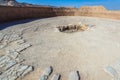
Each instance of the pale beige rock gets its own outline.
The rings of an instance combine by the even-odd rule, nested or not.
[[[60,74],[54,74],[51,79],[52,80],[60,80]]]
[[[41,75],[39,79],[40,80],[47,80],[50,74],[52,73],[53,69],[51,66],[46,68],[45,69]]]
[[[67,80],[80,80],[80,76],[78,72],[79,71],[71,71],[69,75],[69,79]]]
[[[20,52],[26,49],[31,46],[31,44],[25,43],[23,44],[21,44],[18,48],[14,49],[18,52]]]

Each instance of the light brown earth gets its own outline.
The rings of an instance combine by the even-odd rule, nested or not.
[[[80,72],[81,80],[110,80],[113,78],[103,70],[107,67],[107,66],[114,63],[115,61],[120,59],[120,22],[119,20],[115,20],[99,18],[86,17],[76,16],[67,16],[65,17],[55,17],[51,18],[41,19],[26,23],[15,25],[5,29],[3,32],[14,31],[18,32],[17,31],[21,29],[25,29],[23,32],[23,36],[26,41],[32,44],[32,47],[31,47],[26,50],[22,52],[22,54],[26,60],[24,63],[27,64],[35,66],[35,70],[23,78],[18,80],[38,80],[41,73],[44,68],[48,66],[53,66],[54,72],[52,73],[60,73],[61,75],[61,80],[68,80],[68,76],[71,70],[77,70]],[[89,29],[85,31],[81,32],[69,33],[65,33],[57,31],[56,27],[60,25],[77,24],[80,22],[89,25]]]

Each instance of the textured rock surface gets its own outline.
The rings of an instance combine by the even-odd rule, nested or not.
[[[18,40],[22,38],[19,34],[13,34],[15,33],[11,34],[6,34],[4,37],[4,41],[5,39],[8,43],[14,41]]]
[[[0,68],[4,69],[2,70],[7,70],[8,69],[17,63],[16,61],[7,56],[4,56],[0,58]]]
[[[0,74],[0,79],[3,80],[15,80],[22,75],[22,76],[26,76],[24,75],[26,74],[32,71],[32,70],[31,66],[20,64],[18,64],[14,66],[13,67],[6,71],[1,75]]]
[[[0,76],[0,80],[15,80],[19,77],[22,76],[23,77],[30,72],[33,71],[33,67],[31,66],[20,64],[18,63],[22,61],[18,60],[18,58],[17,58],[14,60],[7,56],[4,56],[0,58],[0,67],[3,71],[3,72]]]
[[[22,40],[17,40],[16,43],[20,45],[26,42],[24,41],[26,40],[20,39]]]
[[[22,73],[21,77],[22,75],[23,77],[30,72],[33,71],[33,67],[31,66],[30,66]]]
[[[71,73],[70,71],[69,79],[67,80],[80,80],[80,76],[78,72],[79,71],[72,71]]]
[[[51,66],[46,68],[45,69],[40,77],[40,79],[38,80],[47,80],[49,76],[52,72],[53,70]]]
[[[120,61],[117,61],[117,62],[109,66],[108,66],[104,69],[105,71],[106,72],[113,77],[113,80],[120,80]]]
[[[15,59],[18,57],[19,53],[15,51],[8,51],[7,57],[8,56],[12,58]]]
[[[10,43],[14,41],[16,41],[22,39],[21,35],[16,33],[10,33],[8,34],[4,33],[0,33],[0,49],[4,48],[6,46]]]
[[[60,80],[60,74],[54,74],[51,79],[52,80]]]
[[[1,33],[0,34],[0,43],[3,39],[5,34]]]
[[[19,53],[22,51],[26,49],[31,46],[30,44],[26,43],[25,42],[22,38],[22,35],[15,33],[10,34],[12,33],[7,34],[5,33],[0,33],[0,43],[5,45],[3,46],[5,47],[2,47],[1,49],[2,51],[2,48],[6,48],[7,48],[8,45],[10,45],[8,46],[12,49],[6,49],[6,54],[1,56],[0,57],[0,80],[15,80],[20,77],[23,77],[30,72],[33,71],[33,67],[31,66],[22,64],[23,60],[24,62],[23,56]],[[3,43],[6,42],[6,44]],[[18,47],[13,47],[16,46]]]
[[[14,49],[18,52],[20,52],[26,49],[32,45],[30,44],[29,44],[23,43],[25,44],[21,44],[18,48]]]

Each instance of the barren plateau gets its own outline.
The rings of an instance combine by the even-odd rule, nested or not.
[[[1,80],[15,80],[15,79],[20,80],[43,80],[40,77],[44,71],[46,67],[50,66],[54,69],[51,73],[51,75],[47,75],[47,79],[45,80],[58,80],[56,79],[52,79],[53,74],[59,74],[61,75],[60,80],[74,80],[69,77],[71,70],[72,71],[78,71],[79,73],[80,80],[112,80],[112,79],[116,80],[120,80],[120,60],[120,20],[115,20],[102,18],[75,16],[63,16],[59,17],[55,17],[42,19],[38,19],[30,22],[13,25],[0,31],[0,55],[2,55],[0,58],[0,69],[2,68],[1,74],[0,76]],[[71,33],[61,32],[59,31],[57,27],[60,26],[73,24],[77,24],[79,23],[86,24],[89,28],[84,31],[79,31]],[[7,61],[6,59],[5,63],[1,62],[1,58],[7,55],[11,57],[15,60],[14,65],[12,61],[11,61],[10,65]],[[14,75],[12,74],[7,74],[8,70],[12,70],[11,68],[15,69],[18,74],[19,72],[19,76],[15,74],[14,69],[13,71]],[[25,60],[18,59],[19,57],[18,55],[23,56],[21,57]],[[11,56],[10,53],[12,53],[18,56]],[[71,73],[71,75],[72,75],[76,76],[75,72]],[[79,79],[75,78],[73,79],[77,80]],[[12,79],[10,78],[14,77],[14,79]],[[16,67],[16,66],[16,65],[20,67]],[[26,65],[25,67],[22,65]],[[25,68],[23,71],[23,67]],[[29,73],[26,75],[24,74]]]

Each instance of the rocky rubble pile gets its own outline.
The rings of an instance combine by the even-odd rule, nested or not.
[[[77,23],[79,24],[71,24],[60,26],[57,27],[60,32],[67,32],[70,33],[68,32],[72,33],[71,32],[84,31],[88,29],[88,26],[81,23]]]
[[[21,34],[14,34],[16,33],[8,34],[0,33],[0,49],[4,49],[5,48],[12,43],[15,43],[13,44],[17,46],[15,47],[14,47],[6,49],[6,53],[5,55],[1,55],[0,58],[0,80],[15,80],[20,77],[23,77],[30,72],[33,71],[33,67],[29,65],[26,65],[22,63],[25,59],[24,60],[22,55],[19,54],[22,52],[22,51],[30,47],[31,45],[31,44],[24,42],[26,41],[22,38]]]

